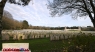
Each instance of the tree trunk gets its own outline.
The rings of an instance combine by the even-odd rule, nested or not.
[[[5,5],[7,0],[2,0],[0,3],[0,36],[1,38],[2,27],[2,23],[3,11]]]
[[[94,14],[94,23],[93,21],[94,28],[95,30],[95,12]]]
[[[91,20],[94,28],[95,30],[95,18],[94,16],[93,20]],[[95,14],[94,15],[95,17]]]
[[[3,28],[2,27],[2,22],[3,10],[7,0],[2,0],[0,3],[0,40],[3,40],[2,39],[2,34],[1,33]],[[1,45],[2,45],[1,41],[0,42],[0,49],[2,49]]]
[[[95,22],[94,20],[93,27],[94,25],[94,31],[95,29]]]
[[[94,29],[95,27],[95,19],[93,23]]]

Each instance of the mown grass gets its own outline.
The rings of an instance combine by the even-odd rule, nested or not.
[[[40,39],[36,39],[26,40],[15,40],[3,41],[3,43],[29,43],[29,47],[31,50],[32,51],[36,51],[49,50],[59,49],[63,48],[63,44],[62,40],[56,41],[50,41],[50,39],[48,38],[44,38]]]
[[[87,35],[83,34],[82,34],[80,35],[75,36],[77,37],[73,36],[72,38],[61,40],[54,41],[50,41],[50,39],[48,38],[35,39],[27,40],[15,40],[3,41],[3,43],[29,43],[30,46],[29,46],[32,52],[42,52],[40,51],[47,52],[49,50],[58,50],[63,49],[64,52],[95,52],[95,36],[90,34]]]

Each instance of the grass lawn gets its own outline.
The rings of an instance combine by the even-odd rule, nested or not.
[[[63,48],[64,45],[62,40],[56,41],[50,41],[50,39],[48,38],[43,38],[41,39],[37,39],[25,40],[17,40],[19,41],[15,40],[3,41],[3,43],[29,43],[29,48],[32,50],[30,51],[35,51],[48,50],[52,50],[59,49]]]

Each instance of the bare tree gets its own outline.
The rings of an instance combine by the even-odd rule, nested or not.
[[[48,2],[48,6],[47,4],[48,8],[49,9],[50,9],[51,14],[50,12],[51,16],[55,17],[54,16],[58,15],[59,16],[63,16],[61,15],[65,13],[68,14],[72,13],[72,11],[75,11],[75,14],[73,15],[73,19],[77,19],[78,15],[80,17],[85,16],[89,16],[90,19],[93,24],[93,25],[95,29],[95,0],[53,0],[53,2],[49,1]]]
[[[6,17],[7,17],[13,20],[13,17],[11,13],[5,10],[3,10],[3,16]]]
[[[23,6],[24,6],[28,5],[31,0],[17,0],[19,1],[15,0],[1,0],[0,5],[0,39],[1,37],[2,25],[2,19],[4,6],[5,6],[6,2],[13,4],[17,4]]]
[[[12,14],[7,11],[5,9],[3,13],[2,23],[3,29],[4,29],[8,28],[13,29],[14,24],[14,20],[12,15],[10,15]]]

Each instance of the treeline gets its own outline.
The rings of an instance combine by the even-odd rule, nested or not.
[[[21,23],[18,21],[7,17],[3,16],[2,23],[3,29],[17,29],[21,28]]]
[[[27,21],[26,20],[20,21],[13,19],[13,17],[9,12],[4,10],[3,14],[2,23],[3,29],[8,30],[13,29],[13,30],[26,29],[31,29],[44,30],[64,30],[66,28],[64,27],[51,27],[39,26],[35,26],[29,25]],[[95,28],[91,27],[92,26],[89,26],[85,27],[81,27],[81,30],[86,31],[95,31]],[[72,27],[67,27],[67,29],[78,29],[78,26],[74,26]]]
[[[27,21],[26,20],[20,21],[13,19],[13,17],[9,12],[4,10],[3,15],[2,21],[3,31],[5,29],[9,30],[7,29],[27,29],[29,26]]]
[[[83,28],[82,26],[81,30],[84,31],[95,31],[95,28],[93,27],[85,27]]]
[[[33,29],[44,30],[64,30],[65,27],[51,27],[39,26],[31,26],[31,24],[29,29]]]
[[[9,12],[4,10],[3,14],[2,23],[3,29],[7,30],[11,29],[15,30],[22,29],[32,29],[45,30],[63,30],[65,28],[63,27],[49,27],[39,26],[35,26],[29,25],[27,21],[26,20],[20,21],[13,19],[13,17]]]

